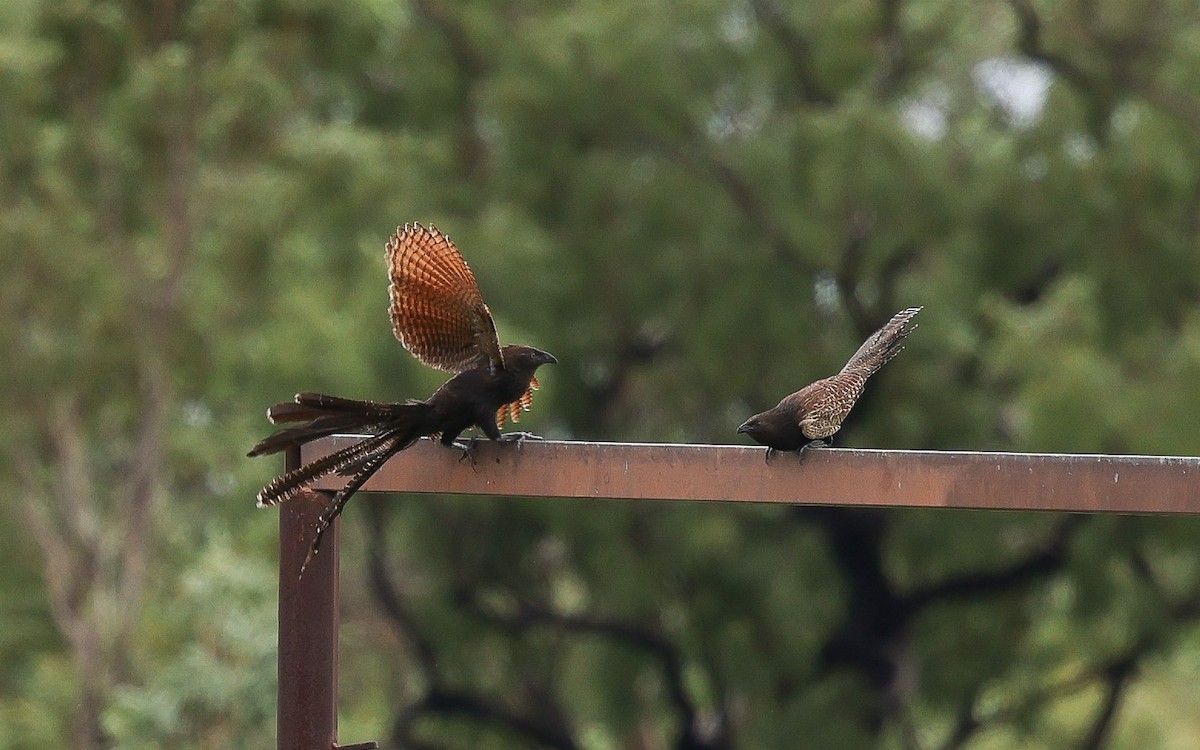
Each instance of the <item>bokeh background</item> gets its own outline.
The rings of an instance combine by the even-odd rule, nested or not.
[[[253,493],[281,467],[243,454],[267,429],[263,408],[303,388],[383,400],[426,396],[442,379],[404,353],[388,331],[383,244],[400,222],[434,222],[456,241],[473,267],[505,341],[534,344],[559,356],[522,426],[556,438],[731,442],[742,418],[840,366],[863,338],[902,306],[926,305],[906,351],[874,380],[838,442],[863,447],[1200,455],[1200,6],[1189,0],[923,0],[610,2],[318,0],[6,0],[0,4],[0,404],[3,410],[0,521],[0,748],[256,748],[275,743],[276,512],[254,509]],[[341,738],[399,748],[554,748],[562,750],[1189,748],[1200,746],[1200,525],[1188,519],[998,513],[723,507],[682,504],[360,495],[344,516]]]

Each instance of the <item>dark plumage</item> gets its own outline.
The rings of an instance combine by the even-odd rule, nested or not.
[[[837,431],[863,391],[866,381],[901,350],[904,339],[917,327],[909,323],[922,307],[904,309],[863,343],[838,374],[815,382],[784,398],[773,408],[750,417],[736,430],[769,447],[768,458],[772,450],[793,451],[828,445],[826,441]]]
[[[520,409],[528,409],[537,383],[535,372],[539,366],[557,362],[549,353],[524,345],[499,346],[494,323],[471,272],[453,244],[435,228],[412,225],[400,227],[387,244],[391,319],[395,335],[419,361],[456,374],[424,401],[412,400],[401,403],[362,401],[315,393],[297,393],[293,402],[274,405],[267,412],[271,423],[305,422],[279,431],[258,443],[247,455],[256,456],[278,452],[314,439],[338,433],[367,431],[372,436],[274,479],[257,494],[260,507],[282,503],[320,477],[333,473],[350,477],[318,523],[312,553],[318,549],[322,535],[353,494],[392,456],[424,436],[440,436],[440,443],[450,446],[467,427],[477,427],[493,440],[507,439],[500,431],[506,416],[516,423]]]

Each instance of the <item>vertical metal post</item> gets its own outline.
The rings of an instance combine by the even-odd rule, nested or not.
[[[320,553],[313,558],[301,578],[300,571],[308,552],[315,522],[328,505],[328,499],[318,492],[304,492],[280,505],[280,567],[278,669],[278,750],[328,750],[336,746],[337,716],[339,522],[335,521],[324,537]],[[300,454],[297,448],[287,451],[285,468],[289,471],[300,466]]]

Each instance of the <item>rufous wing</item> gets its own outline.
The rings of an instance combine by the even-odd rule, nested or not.
[[[503,368],[503,360],[493,319],[483,300],[474,276],[454,244],[431,224],[427,228],[415,223],[400,227],[388,241],[386,250],[389,275],[390,313],[394,335],[411,354],[426,365],[455,374],[484,363],[494,368]]]

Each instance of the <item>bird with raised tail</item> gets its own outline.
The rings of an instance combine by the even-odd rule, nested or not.
[[[828,446],[863,391],[867,380],[902,349],[904,340],[917,326],[911,322],[922,307],[904,309],[864,342],[838,374],[817,381],[782,399],[775,407],[750,417],[736,429],[739,434],[745,434],[768,448],[766,458],[770,458],[772,451],[804,451],[811,448]]]

